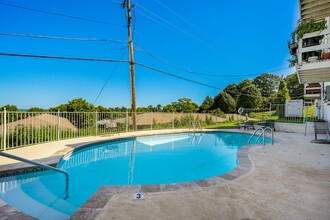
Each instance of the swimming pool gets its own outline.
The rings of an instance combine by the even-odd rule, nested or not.
[[[209,132],[195,135],[186,133],[176,134],[140,137],[95,144],[75,151],[64,156],[57,165],[58,168],[66,170],[70,177],[69,199],[65,199],[65,180],[63,175],[52,171],[44,171],[8,177],[1,179],[1,199],[13,207],[39,219],[67,219],[102,185],[126,185],[159,184],[186,182],[204,179],[226,173],[235,168],[238,163],[236,153],[239,148],[247,144],[250,135],[246,134],[218,132]]]

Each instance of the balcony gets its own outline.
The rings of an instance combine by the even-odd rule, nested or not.
[[[328,26],[326,30],[306,34],[299,40],[298,47],[298,62],[297,69],[300,83],[330,82],[330,17],[326,18]]]
[[[304,99],[306,100],[310,100],[321,99],[322,86],[318,83],[311,83],[309,84],[305,84],[304,93]]]

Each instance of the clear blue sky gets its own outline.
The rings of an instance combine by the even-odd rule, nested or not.
[[[288,56],[287,42],[298,18],[298,0],[265,1],[261,0],[248,1],[244,0],[230,1],[211,0],[207,1],[169,0],[135,0],[135,8],[134,43],[153,54],[157,59],[140,50],[135,50],[135,61],[147,64],[183,77],[221,88],[231,83],[238,83],[246,78],[255,78],[251,76],[231,77],[235,75],[257,74],[286,67]],[[116,65],[112,63],[54,60],[0,56],[0,106],[11,104],[23,109],[37,106],[45,109],[65,103],[69,100],[81,97],[92,103]],[[29,0],[0,0],[4,3],[107,22],[116,25],[107,25],[68,18],[0,5],[0,32],[69,37],[94,38],[127,40],[125,12],[120,6],[121,0]],[[6,36],[0,35],[0,52],[113,59],[128,59],[127,46],[123,43],[79,41],[66,41]],[[136,81],[137,107],[160,104],[165,105],[182,97],[187,97],[200,104],[206,96],[215,96],[219,91],[214,89],[198,85],[155,72],[136,66]],[[130,106],[129,79],[128,63],[120,63],[96,103],[105,107]],[[202,73],[218,75],[218,77],[200,75],[179,71],[180,68]],[[273,73],[279,76],[294,72],[294,69],[287,69]]]

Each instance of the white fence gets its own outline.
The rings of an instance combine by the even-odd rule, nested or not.
[[[0,150],[4,150],[53,141],[87,136],[106,135],[123,132],[128,132],[132,131],[132,112],[29,112],[19,111],[11,112],[6,110],[0,113]],[[256,121],[274,120],[282,122],[299,123],[304,123],[308,121],[312,121],[316,119],[314,106],[308,105],[304,107],[303,117],[285,117],[285,105],[271,105],[269,109],[245,109],[242,115],[236,114],[198,113],[168,113],[158,112],[136,113],[137,127],[138,130],[168,129],[183,128],[190,128],[192,121],[199,120],[204,128],[206,126],[214,128],[225,125],[228,126],[239,126],[239,122],[251,120]]]
[[[17,111],[11,112],[6,110],[0,113],[0,150],[4,150],[53,141],[81,137],[99,135],[109,135],[114,133],[127,132],[132,131],[132,113],[126,112],[27,112]],[[136,113],[137,127],[138,130],[166,129],[183,128],[189,128],[191,125],[191,121],[197,120],[201,121],[204,125],[214,124],[228,120],[230,116],[218,116],[214,114],[200,113],[202,114],[192,113],[174,113],[150,112],[148,113]],[[230,117],[236,120],[243,120],[244,117],[236,115],[236,117]]]

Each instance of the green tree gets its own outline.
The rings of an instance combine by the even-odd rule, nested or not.
[[[258,88],[261,93],[262,96],[265,97],[269,97],[273,96],[276,92],[278,88],[281,78],[278,76],[272,74],[264,73],[258,76],[253,80],[253,84]]]
[[[159,103],[156,107],[156,112],[161,112],[163,108],[164,107],[160,104]]]
[[[45,110],[41,108],[37,107],[33,107],[26,110],[28,112],[44,112]]]
[[[214,102],[214,99],[212,97],[208,96],[204,99],[204,100],[202,104],[199,107],[198,112],[206,112],[210,111],[212,106],[213,106]]]
[[[252,85],[245,87],[242,91],[237,103],[237,107],[252,108],[258,108],[261,106],[262,102],[261,94],[259,90],[253,85]]]
[[[76,98],[68,102],[67,111],[70,112],[88,112],[95,111],[95,106],[89,103],[84,99],[80,98]]]
[[[124,112],[129,111],[131,110],[125,107],[114,107],[116,108],[112,108],[111,111],[116,112]]]
[[[150,104],[147,108],[147,112],[154,112],[155,110],[155,108],[151,105]]]
[[[0,107],[0,111],[4,111],[5,107],[6,109],[6,111],[18,111],[18,110],[17,106],[13,105],[8,105],[10,104]]]
[[[178,98],[177,107],[177,112],[194,112],[198,109],[198,105],[196,103],[192,102],[193,101],[189,98],[180,98],[179,100]]]
[[[293,73],[289,75],[285,78],[286,84],[287,82],[287,87],[289,91],[289,94],[292,99],[299,99],[303,98],[304,90],[304,86],[303,84],[299,84],[297,73]]]
[[[240,87],[243,87],[247,85],[248,84],[250,84],[249,81],[247,81],[243,82],[240,86],[237,84],[231,84],[227,85],[225,89],[223,91],[229,94],[230,95],[237,101],[237,100],[239,96],[240,91]]]
[[[145,107],[139,107],[135,110],[138,112],[143,113],[149,112],[149,109]]]
[[[176,112],[177,110],[177,102],[171,102],[173,103],[164,106],[163,108],[163,112]]]
[[[100,112],[111,112],[111,109],[104,107],[100,105],[96,107],[95,110],[95,111]]]
[[[68,110],[68,104],[62,104],[56,107],[53,107],[48,110],[51,112],[57,112],[59,110],[62,112],[67,112]]]
[[[223,91],[221,91],[214,99],[214,103],[212,107],[214,109],[220,108],[220,109],[226,113],[234,113],[236,110],[236,102],[232,97],[232,96],[227,93]]]
[[[287,87],[287,85],[285,81],[283,80],[280,81],[279,89],[276,95],[276,103],[279,104],[285,104],[286,99],[287,100],[290,100],[289,91]]]
[[[252,85],[252,81],[248,79],[246,79],[244,80],[237,85],[237,89],[240,94],[244,88],[249,86]]]

